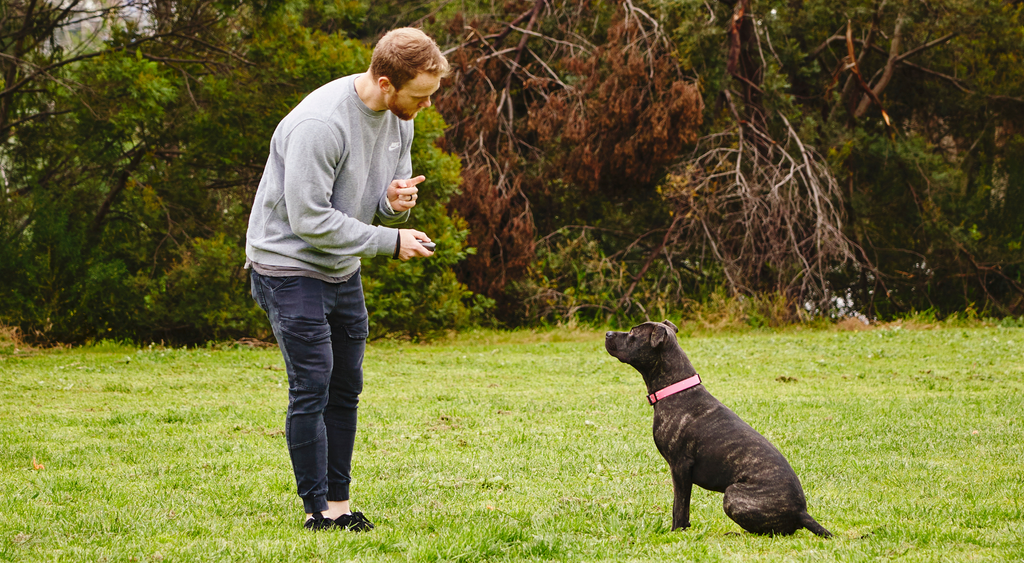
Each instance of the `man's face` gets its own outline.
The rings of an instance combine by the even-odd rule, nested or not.
[[[413,79],[405,83],[400,90],[396,90],[392,87],[385,95],[385,102],[389,110],[402,120],[412,120],[420,110],[431,106],[431,97],[440,87],[440,77],[429,73],[421,72]]]

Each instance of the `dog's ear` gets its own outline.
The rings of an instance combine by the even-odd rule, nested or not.
[[[674,336],[663,326],[656,325],[651,335],[651,346],[656,349],[660,347],[665,341]]]
[[[677,326],[667,319],[666,319],[662,321],[662,322],[673,330],[673,332],[678,333],[679,330]]]

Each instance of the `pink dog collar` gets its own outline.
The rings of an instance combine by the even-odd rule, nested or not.
[[[656,402],[674,394],[693,387],[701,383],[699,373],[689,378],[671,385],[658,391],[653,394],[648,395],[648,401],[653,406]]]

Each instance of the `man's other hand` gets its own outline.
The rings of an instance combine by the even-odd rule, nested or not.
[[[393,180],[389,186],[387,192],[387,197],[392,209],[397,213],[401,213],[413,208],[416,204],[418,197],[418,190],[417,185],[426,179],[421,175],[410,179],[400,180]]]
[[[427,257],[432,256],[433,252],[423,247],[420,241],[429,243],[430,239],[425,233],[411,229],[399,229],[401,240],[401,247],[399,253],[399,260],[406,261],[415,257]]]

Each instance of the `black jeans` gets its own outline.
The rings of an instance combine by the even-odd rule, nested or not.
[[[344,283],[330,283],[307,277],[267,277],[251,271],[252,295],[268,316],[285,362],[289,383],[289,402],[286,418],[285,433],[299,495],[302,499],[306,514],[327,511],[327,501],[348,501],[352,454],[357,424],[357,407],[363,384],[362,364],[368,332],[368,319],[359,272]]]

